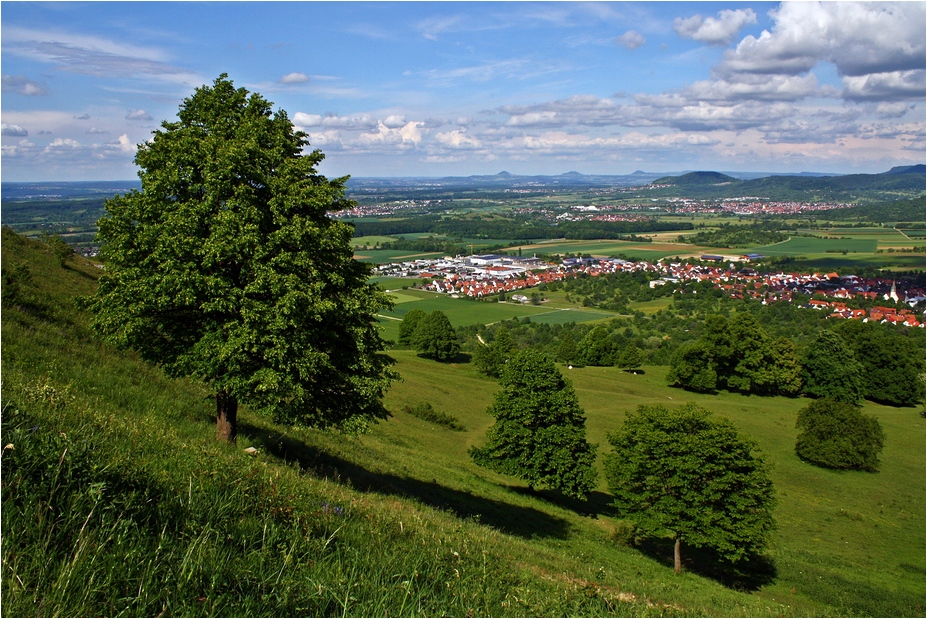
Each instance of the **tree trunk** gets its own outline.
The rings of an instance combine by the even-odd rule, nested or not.
[[[237,399],[233,396],[228,394],[224,391],[219,391],[216,396],[217,411],[216,428],[216,440],[235,444],[237,435],[237,414],[238,404]]]
[[[674,548],[674,572],[677,574],[681,572],[681,539],[676,537]]]

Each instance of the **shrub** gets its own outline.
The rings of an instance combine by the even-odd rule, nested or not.
[[[466,427],[462,425],[456,417],[435,410],[429,402],[423,402],[414,406],[406,405],[402,407],[403,412],[407,413],[422,420],[442,426],[454,431],[466,431]]]

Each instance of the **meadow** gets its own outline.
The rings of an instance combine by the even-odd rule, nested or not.
[[[667,387],[663,366],[630,375],[615,368],[560,368],[573,383],[587,418],[588,437],[606,454],[608,436],[637,405],[695,402],[731,420],[742,433],[753,438],[772,467],[778,527],[767,555],[741,571],[730,571],[684,548],[685,571],[674,576],[670,542],[629,546],[602,479],[587,503],[567,501],[553,491],[531,492],[522,482],[474,466],[466,449],[480,444],[493,420],[485,413],[498,386],[468,363],[441,364],[402,350],[391,351],[402,379],[390,388],[384,402],[393,415],[357,438],[329,431],[279,426],[242,408],[238,445],[221,445],[213,440],[214,408],[208,389],[195,381],[171,379],[132,353],[116,351],[94,339],[73,296],[91,293],[100,270],[79,258],[60,269],[50,252],[3,232],[3,270],[19,274],[14,304],[6,281],[3,317],[3,408],[2,611],[7,616],[203,615],[207,616],[924,616],[925,592],[924,420],[917,409],[864,405],[887,433],[880,473],[829,472],[801,462],[794,454],[795,415],[807,400],[729,394],[699,395]],[[403,410],[425,402],[466,429],[462,432],[421,419]]]
[[[468,326],[475,324],[489,324],[515,318],[521,319],[528,318],[533,322],[552,324],[559,324],[571,322],[584,322],[612,318],[616,314],[600,310],[582,308],[578,305],[562,301],[562,293],[558,295],[562,302],[544,303],[537,305],[508,302],[478,301],[460,298],[452,298],[446,295],[429,291],[408,289],[409,290],[393,290],[390,294],[395,304],[393,309],[380,314],[381,335],[384,339],[394,341],[398,340],[398,326],[405,314],[414,308],[428,313],[435,311],[443,311],[454,327]]]

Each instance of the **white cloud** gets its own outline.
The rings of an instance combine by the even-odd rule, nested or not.
[[[468,134],[466,129],[458,129],[447,132],[434,134],[436,141],[442,145],[454,149],[478,149],[483,146],[480,140]]]
[[[757,22],[755,12],[751,9],[742,9],[732,10],[727,9],[719,11],[717,18],[711,17],[704,18],[698,14],[688,18],[675,18],[673,25],[675,30],[680,36],[712,45],[729,45],[740,30],[748,24],[753,24]]]
[[[131,120],[150,121],[154,119],[149,113],[142,109],[128,111],[125,117],[126,120]]]
[[[2,75],[2,92],[14,92],[26,96],[43,96],[49,94],[44,85],[40,84],[22,76]]]
[[[643,46],[646,42],[646,38],[641,34],[633,30],[629,30],[615,39],[615,43],[623,47],[628,50],[634,50]]]
[[[0,123],[0,135],[11,137],[24,137],[28,136],[28,131],[20,125],[11,124],[5,123]]]
[[[85,131],[86,134],[96,135],[109,133],[106,130],[97,128],[98,127],[93,127]]]
[[[405,116],[401,115],[390,115],[382,121],[384,125],[389,128],[399,128],[405,126],[407,122]]]
[[[299,84],[308,82],[311,79],[303,73],[296,72],[292,72],[286,75],[285,75],[278,80],[280,84]]]
[[[683,91],[686,96],[694,100],[711,101],[766,100],[794,101],[816,94],[818,87],[818,79],[812,74],[803,76],[742,74],[735,76],[736,81],[721,80],[697,81]]]
[[[45,152],[50,153],[78,150],[84,148],[81,144],[75,140],[68,138],[56,138],[45,148]]]
[[[774,73],[797,75],[806,72],[819,62],[832,62],[842,76],[860,76],[868,74],[923,69],[925,62],[925,2],[873,3],[839,2],[785,2],[769,14],[775,22],[772,31],[764,31],[759,37],[747,36],[734,49],[726,52],[722,63],[717,69],[723,76],[733,72]]]
[[[917,99],[923,100],[925,93],[925,71],[921,70],[887,72],[858,76],[844,76],[843,81],[845,88],[843,94],[845,98],[854,100]]]
[[[113,145],[123,152],[133,154],[137,151],[137,145],[129,139],[128,134],[122,134],[118,139]]]

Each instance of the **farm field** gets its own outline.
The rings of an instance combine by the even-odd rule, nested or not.
[[[551,242],[545,242],[520,246],[523,252],[534,252],[546,254],[589,254],[595,257],[614,257],[621,254],[631,258],[651,261],[667,256],[686,255],[698,250],[689,245],[669,243],[643,243],[632,241],[606,240],[590,241],[581,240],[571,241],[561,239]]]
[[[461,299],[426,291],[409,289],[391,291],[390,295],[394,298],[395,306],[393,310],[382,313],[380,322],[382,338],[395,341],[398,337],[398,325],[402,318],[412,309],[419,309],[427,313],[437,310],[444,312],[454,328],[476,324],[491,324],[499,321],[528,317],[533,322],[552,324],[559,324],[571,322],[585,322],[613,318],[615,314],[601,310],[580,308],[574,304],[559,303],[536,305],[508,302],[483,302]]]
[[[444,254],[435,252],[423,253],[411,252],[407,250],[370,250],[362,249],[356,251],[354,258],[359,261],[380,264],[395,262],[411,261],[419,259],[441,258]]]

